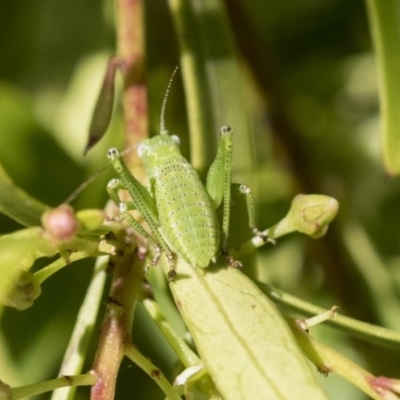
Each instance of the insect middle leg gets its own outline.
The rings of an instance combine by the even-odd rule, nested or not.
[[[247,208],[249,228],[254,236],[258,236],[266,242],[268,238],[263,232],[256,228],[255,217],[255,202],[254,197],[251,190],[247,185],[235,183],[232,183],[232,193],[238,193],[246,195],[246,208]]]

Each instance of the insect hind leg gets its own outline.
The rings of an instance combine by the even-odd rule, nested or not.
[[[228,252],[228,241],[231,200],[231,185],[232,163],[232,138],[233,130],[228,126],[222,126],[220,132],[220,139],[216,156],[208,172],[206,184],[206,189],[212,200],[215,210],[223,203],[223,207],[221,249],[222,255],[230,266],[237,268],[241,268],[242,264],[231,257]]]

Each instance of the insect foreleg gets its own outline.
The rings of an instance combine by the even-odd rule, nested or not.
[[[118,179],[111,179],[107,185],[107,191],[109,196],[114,203],[118,206],[121,201],[118,194],[118,189],[124,189],[123,185],[121,183]]]
[[[135,207],[149,224],[150,228],[153,230],[150,220],[154,221],[154,225],[158,225],[158,217],[155,203],[145,186],[140,183],[130,172],[119,152],[116,148],[112,148],[108,151],[107,156],[120,178],[117,182],[117,188],[124,189],[128,191],[135,205]],[[120,201],[117,194],[112,197],[113,201],[118,200],[117,205]]]
[[[130,201],[122,202],[119,197],[118,193],[118,189],[126,189],[118,179],[112,179],[107,186],[107,190],[110,197],[119,207],[120,212],[122,216],[137,233],[146,239],[155,247],[156,253],[151,263],[151,266],[155,266],[158,262],[160,257],[161,251],[161,247],[160,243],[143,228],[143,226],[127,211],[136,209],[134,202]]]
[[[172,253],[158,229],[160,225],[159,222],[155,202],[145,187],[131,174],[119,153],[115,148],[111,148],[107,155],[116,171],[120,175],[120,180],[115,179],[111,180],[107,187],[108,192],[111,198],[119,207],[122,215],[127,221],[139,234],[143,236],[158,249],[155,257],[151,265],[156,265],[160,256],[159,248],[166,253],[170,266],[169,278],[172,279],[175,274],[174,265],[175,261]],[[152,237],[127,210],[134,210],[135,209],[140,213],[147,223],[153,235]],[[128,191],[132,200],[125,202],[121,201],[118,194],[118,189],[124,189]]]

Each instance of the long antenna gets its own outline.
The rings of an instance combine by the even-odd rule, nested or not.
[[[179,69],[179,66],[180,65],[176,66],[170,78],[167,86],[162,104],[160,116],[160,134],[166,134],[169,132],[166,130],[165,121],[165,111],[168,97],[173,81],[178,69]]]
[[[111,166],[111,163],[109,163],[104,165],[99,169],[91,176],[77,187],[68,197],[62,204],[68,204],[70,203],[77,198],[79,194],[83,192],[86,187],[90,185],[95,179]],[[126,149],[120,152],[120,154],[122,157],[128,154],[132,151],[137,147],[137,145],[135,146],[129,147]]]

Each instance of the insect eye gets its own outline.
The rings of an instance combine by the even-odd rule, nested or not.
[[[146,147],[147,147],[145,143],[140,143],[137,147],[137,154],[139,158],[142,158],[144,154],[146,151]]]
[[[180,138],[176,135],[172,135],[170,136],[174,143],[179,146],[181,142],[180,143]]]

